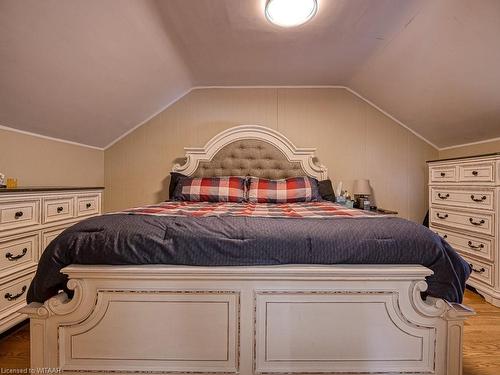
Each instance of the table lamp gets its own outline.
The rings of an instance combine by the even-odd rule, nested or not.
[[[357,202],[357,206],[362,209],[369,209],[370,205],[369,197],[371,194],[371,190],[370,185],[368,179],[359,179],[354,181],[353,189],[353,193],[355,197],[355,201]]]

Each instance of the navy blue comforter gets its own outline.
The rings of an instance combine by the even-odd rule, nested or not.
[[[355,218],[302,219],[247,217],[170,217],[139,215],[114,214],[90,218],[67,229],[51,242],[41,257],[36,275],[28,291],[28,302],[43,302],[65,287],[67,277],[59,272],[62,268],[71,264],[110,264],[114,265],[141,264],[197,265],[202,266],[306,264],[419,264],[429,268],[435,273],[428,277],[428,295],[446,299],[451,302],[462,302],[466,278],[470,275],[470,267],[444,240],[424,226],[403,219],[387,217]]]

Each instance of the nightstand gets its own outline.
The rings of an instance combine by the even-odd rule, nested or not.
[[[389,210],[381,208],[378,208],[374,210],[371,210],[371,212],[374,212],[381,215],[391,216],[396,217],[398,216],[398,212],[396,211]]]

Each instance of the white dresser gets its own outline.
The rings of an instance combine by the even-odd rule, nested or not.
[[[500,153],[482,156],[435,161],[429,162],[429,220],[430,228],[446,240],[472,266],[472,273],[467,283],[484,296],[486,300],[496,306],[500,306],[500,241],[498,241],[500,230],[500,209],[498,198],[500,191]]]
[[[101,213],[102,193],[102,188],[98,187],[88,188],[66,188],[53,187],[49,188],[34,188],[0,189],[0,334],[27,317],[16,312],[26,303],[25,298],[40,256],[49,243],[53,239],[66,228],[81,220]]]

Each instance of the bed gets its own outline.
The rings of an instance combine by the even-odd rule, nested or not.
[[[401,219],[366,215],[328,203],[314,202],[307,205],[285,205],[280,207],[255,205],[166,202],[107,215],[80,223],[64,232],[43,254],[29,297],[32,302],[23,310],[31,319],[31,368],[59,368],[68,373],[134,372],[188,373],[293,374],[306,373],[461,374],[463,321],[474,312],[460,304],[468,270],[461,268],[461,259],[444,241],[425,228]],[[186,163],[173,166],[173,171],[189,176],[254,176],[276,179],[308,175],[322,181],[328,177],[326,168],[317,162],[313,149],[296,147],[283,135],[273,129],[252,125],[242,125],[223,131],[201,148],[186,148]],[[337,240],[336,251],[323,250]],[[419,242],[429,251],[422,251],[412,247]],[[398,228],[387,239],[388,227]],[[258,240],[264,231],[269,236]]]

